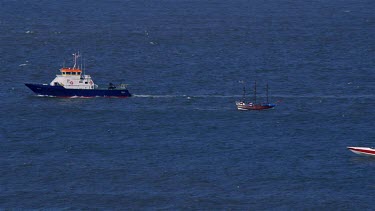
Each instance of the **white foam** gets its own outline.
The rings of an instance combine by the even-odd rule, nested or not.
[[[134,94],[133,96],[135,97],[144,98],[174,98],[183,97],[183,95],[138,95]]]
[[[375,95],[322,95],[307,94],[303,95],[269,95],[270,98],[312,98],[333,99],[345,99],[352,98],[350,99],[357,98],[366,98],[371,99],[375,98]],[[241,95],[149,95],[135,94],[132,96],[142,98],[183,98],[187,99],[198,98],[238,98],[243,96]]]

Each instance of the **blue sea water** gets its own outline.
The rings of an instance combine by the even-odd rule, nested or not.
[[[0,4],[0,98],[0,209],[14,209],[123,210],[127,209],[240,210],[372,210],[374,206],[375,184],[375,159],[356,155],[347,150],[346,146],[374,146],[375,32],[375,2],[363,0],[299,1],[244,0],[226,1],[221,0],[91,1],[2,0]],[[62,65],[71,65],[71,54],[77,51],[82,52],[86,62],[86,73],[92,75],[96,84],[127,83],[134,97],[127,99],[94,98],[90,99],[61,99],[35,96],[23,83],[28,82],[49,83]],[[269,82],[271,102],[279,102],[275,110],[260,112],[242,112],[236,110],[234,102],[241,98],[242,88],[241,80],[245,81],[250,97],[253,84],[257,79],[259,100],[263,100],[265,83]]]

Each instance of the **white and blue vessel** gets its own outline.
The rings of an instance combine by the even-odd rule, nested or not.
[[[83,74],[82,68],[77,67],[77,59],[81,56],[77,53],[73,54],[74,64],[73,68],[68,68],[64,67],[60,69],[60,74],[56,75],[56,78],[49,84],[41,84],[25,83],[25,85],[38,95],[44,96],[63,97],[117,97],[124,98],[132,96],[128,90],[126,84],[114,85],[111,82],[107,88],[100,88],[95,84],[90,75]]]

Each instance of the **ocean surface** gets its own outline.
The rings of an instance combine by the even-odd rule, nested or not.
[[[281,0],[153,0],[93,1],[1,0],[0,8],[0,209],[117,210],[363,210],[373,210],[375,205],[375,159],[357,155],[347,150],[347,146],[375,146],[374,118],[375,80],[375,0],[325,0],[303,1]],[[35,96],[23,83],[50,83],[63,65],[72,66],[72,54],[78,51],[83,54],[86,73],[91,75],[97,84],[106,86],[109,82],[129,84],[129,90],[134,96],[127,99],[103,98],[56,98]],[[244,81],[248,92],[248,100],[252,99],[252,88],[256,79],[258,86],[258,101],[265,101],[265,87],[268,82],[270,101],[278,104],[275,109],[267,111],[237,111],[234,102],[242,97],[242,84],[238,81]]]

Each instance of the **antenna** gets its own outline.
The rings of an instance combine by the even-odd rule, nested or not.
[[[86,59],[83,59],[83,73],[85,76],[86,63]]]
[[[80,56],[79,52],[77,53],[71,54],[73,55],[73,59],[74,63],[73,69],[76,69],[77,65],[77,58],[81,57]]]
[[[80,68],[82,71],[83,67],[83,55],[81,58],[80,64]]]
[[[73,69],[75,69],[76,65],[76,54],[75,53],[71,55],[73,55],[73,60],[74,64]]]

